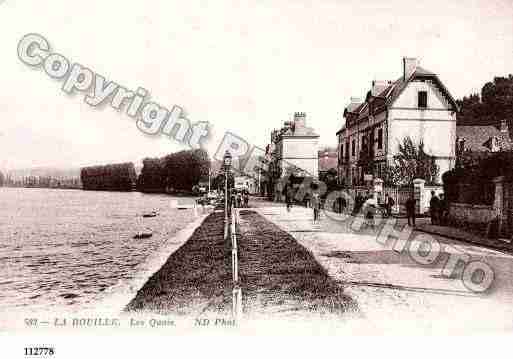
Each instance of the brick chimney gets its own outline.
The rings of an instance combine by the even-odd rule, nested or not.
[[[509,132],[507,120],[506,119],[502,119],[501,121],[500,128],[501,133],[507,133]]]
[[[413,74],[415,71],[418,64],[418,62],[417,58],[412,58],[404,57],[403,60],[403,77],[404,81],[408,80]]]
[[[295,128],[300,128],[305,127],[306,123],[306,113],[302,112],[295,112],[294,117],[294,124]]]

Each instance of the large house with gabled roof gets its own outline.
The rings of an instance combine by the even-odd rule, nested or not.
[[[343,113],[344,123],[341,129],[337,132],[338,142],[338,175],[340,183],[351,186],[363,185],[365,178],[382,177],[384,170],[398,152],[398,147],[405,137],[410,137],[418,143],[423,140],[425,151],[434,156],[439,169],[439,183],[444,172],[453,168],[455,163],[456,117],[458,107],[453,97],[436,74],[419,66],[416,58],[403,58],[403,73],[400,78],[394,81],[374,81],[364,100],[353,97]]]

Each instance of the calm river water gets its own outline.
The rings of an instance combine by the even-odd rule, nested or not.
[[[34,309],[51,310],[63,307],[89,305],[121,280],[128,281],[135,276],[145,261],[187,224],[195,219],[192,209],[179,210],[171,203],[192,204],[193,198],[175,198],[164,195],[147,195],[136,192],[94,192],[90,191],[12,188],[0,188],[0,312],[18,309]],[[133,239],[134,234],[142,230],[151,230],[154,236],[144,239]],[[143,218],[142,214],[157,209],[161,215],[151,218]]]

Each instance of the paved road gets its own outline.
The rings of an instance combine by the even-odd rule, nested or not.
[[[356,300],[364,316],[363,320],[355,319],[354,328],[366,334],[371,330],[378,332],[417,331],[423,333],[465,333],[483,330],[513,330],[513,256],[492,250],[438,236],[431,237],[441,245],[440,254],[433,263],[426,265],[414,261],[407,250],[400,253],[393,250],[394,240],[383,243],[378,242],[376,232],[369,229],[356,232],[351,229],[347,221],[334,220],[322,215],[320,224],[313,224],[311,210],[303,207],[294,207],[290,213],[282,206],[274,204],[267,206],[265,202],[259,202],[256,211],[290,233],[301,244],[311,251],[319,263],[326,268],[331,277],[346,284],[345,292]],[[460,264],[450,276],[444,274],[442,270],[449,259],[457,255],[468,255],[471,260],[483,261],[493,269],[495,276],[489,291],[480,294],[470,291],[461,280],[464,265]],[[420,239],[421,232],[413,232],[409,240]],[[408,248],[406,241],[399,241],[400,247]],[[416,254],[427,255],[423,249]],[[403,220],[398,226],[405,225]]]

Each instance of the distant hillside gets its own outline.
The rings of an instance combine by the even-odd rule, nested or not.
[[[9,170],[9,171],[3,170],[4,174],[9,174],[14,177],[26,177],[30,176],[51,177],[80,177],[80,168],[68,168],[46,167],[35,167],[33,168],[25,168]],[[135,166],[135,170],[138,175],[141,171],[142,163],[136,163]]]
[[[16,169],[6,172],[10,175],[14,177],[26,177],[30,176],[49,177],[59,178],[72,177],[80,177],[80,168],[66,168],[44,167],[36,167],[32,168]]]

